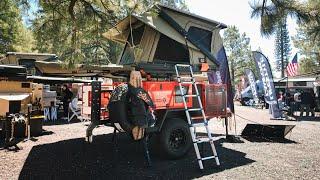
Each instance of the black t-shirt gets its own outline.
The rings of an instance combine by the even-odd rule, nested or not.
[[[62,96],[63,96],[62,101],[65,102],[70,102],[73,95],[73,94],[69,89],[65,89],[67,90],[64,90]]]
[[[314,100],[315,100],[313,96],[312,97],[311,93],[307,92],[305,92],[301,94],[301,104],[308,104],[312,106],[314,106]]]

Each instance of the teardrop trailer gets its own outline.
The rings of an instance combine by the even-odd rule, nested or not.
[[[193,144],[195,149],[200,168],[203,169],[202,161],[214,158],[219,166],[219,161],[208,126],[207,120],[217,117],[226,117],[231,114],[227,110],[227,97],[228,87],[224,84],[208,84],[207,70],[216,70],[219,66],[218,54],[223,49],[223,45],[219,32],[221,29],[226,28],[226,25],[186,12],[164,6],[157,5],[151,9],[157,9],[157,15],[149,11],[146,12],[141,15],[132,15],[123,19],[113,28],[107,31],[104,36],[109,39],[124,44],[124,48],[118,61],[117,64],[126,67],[131,66],[134,70],[139,71],[145,76],[142,83],[142,88],[148,93],[154,104],[154,113],[156,117],[156,124],[152,127],[146,128],[146,134],[153,134],[159,142],[159,150],[168,157],[176,159],[182,157],[187,154]],[[92,89],[89,94],[91,103],[91,123],[87,129],[86,140],[92,142],[93,138],[92,131],[99,124],[104,124],[115,127],[114,123],[110,122],[108,109],[105,108],[109,102],[110,94],[121,82],[114,81],[110,88],[104,89],[100,82],[91,82]],[[213,151],[213,155],[208,157],[201,157],[197,144],[209,141]],[[197,126],[206,128],[207,132],[207,136],[206,140],[198,138],[195,130]],[[115,76],[122,76],[128,74],[128,71],[119,71],[112,74]],[[115,128],[115,132],[119,129]],[[148,156],[148,148],[146,154]]]

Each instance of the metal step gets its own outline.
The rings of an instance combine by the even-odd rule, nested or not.
[[[189,109],[185,109],[191,112],[194,111],[201,111],[203,109],[201,108],[193,108]]]
[[[208,125],[207,123],[203,122],[199,123],[192,123],[191,126],[194,127],[204,127]]]
[[[182,96],[189,97],[198,97],[198,95],[194,94],[191,95],[187,94],[188,95],[184,95]]]
[[[203,161],[216,158],[216,156],[210,156],[206,157],[200,159]]]
[[[189,81],[183,81],[179,83],[183,84],[193,84],[195,82]]]
[[[203,143],[210,142],[214,140],[207,137],[202,137],[200,138],[196,138],[196,141],[193,143],[199,143],[197,144]]]
[[[177,64],[174,66],[181,67],[190,67],[192,65],[186,64]]]
[[[178,79],[183,79],[192,80],[196,78],[189,76],[188,76],[177,76]]]

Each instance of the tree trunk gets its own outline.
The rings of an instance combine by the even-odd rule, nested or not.
[[[281,43],[280,49],[281,47],[281,78],[285,77],[284,76],[284,40],[283,29],[283,25],[281,24],[280,32],[281,36],[280,40],[281,39],[280,43]]]
[[[234,60],[232,60],[231,63],[231,73],[232,87],[234,87],[235,83],[235,75],[234,64]]]

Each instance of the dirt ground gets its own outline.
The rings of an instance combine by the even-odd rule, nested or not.
[[[210,127],[216,139],[215,143],[222,166],[216,166],[214,160],[204,162],[205,170],[200,172],[193,148],[186,157],[178,160],[168,160],[160,156],[152,149],[151,156],[153,164],[152,168],[147,168],[143,156],[142,143],[132,142],[128,136],[124,134],[119,136],[119,156],[115,156],[111,142],[112,128],[102,126],[94,130],[95,137],[93,144],[87,144],[84,140],[86,126],[82,123],[67,124],[44,126],[46,134],[29,141],[18,143],[22,150],[14,151],[0,150],[0,180],[13,179],[320,179],[320,120],[315,118],[303,118],[298,121],[270,121],[267,110],[256,109],[248,107],[236,106],[236,125],[231,121],[230,133],[239,135],[247,123],[266,123],[291,124],[297,125],[287,136],[287,140],[281,141],[266,139],[257,141],[240,138],[241,142],[235,143],[227,142],[224,136],[225,130],[223,121],[216,119],[210,120]]]

